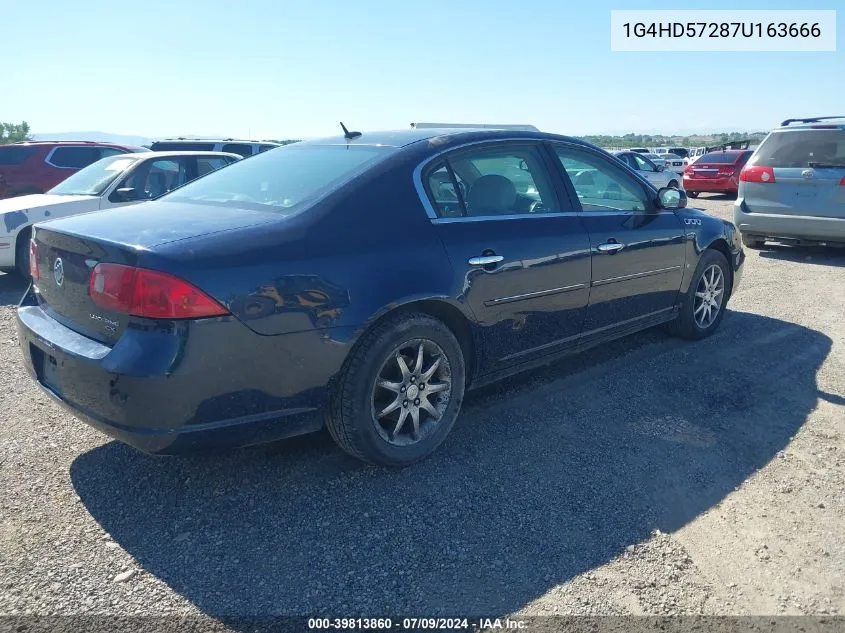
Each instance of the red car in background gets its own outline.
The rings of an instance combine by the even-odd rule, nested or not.
[[[707,153],[686,167],[683,174],[683,186],[688,196],[695,198],[702,192],[709,192],[731,194],[736,195],[738,190],[739,178],[740,171],[754,152],[750,150],[721,150]]]
[[[0,145],[0,199],[22,195],[46,192],[79,170],[103,158],[113,155],[134,152],[150,151],[145,148],[98,142],[72,141],[34,141]]]

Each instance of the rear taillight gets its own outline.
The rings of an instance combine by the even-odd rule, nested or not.
[[[845,186],[845,177],[844,177],[840,180],[839,185]]]
[[[189,283],[168,274],[150,270],[117,264],[100,263],[94,268],[89,279],[88,294],[99,307],[111,311],[149,318],[174,319],[193,319],[220,316],[228,314],[227,310],[219,303]]]
[[[772,167],[764,166],[745,166],[740,173],[740,181],[746,182],[763,183],[775,183],[775,175]]]
[[[34,239],[30,239],[29,250],[29,267],[30,275],[33,280],[39,280],[38,259],[38,247]]]

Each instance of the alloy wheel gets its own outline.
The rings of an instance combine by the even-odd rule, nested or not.
[[[697,326],[701,329],[705,329],[712,325],[720,313],[723,304],[725,284],[722,268],[716,264],[711,264],[703,273],[696,288],[694,307],[694,318]]]
[[[440,346],[429,339],[415,339],[398,345],[388,356],[377,375],[372,394],[372,415],[379,435],[390,444],[404,446],[416,443],[432,433],[449,405],[452,386],[452,372],[448,358]]]

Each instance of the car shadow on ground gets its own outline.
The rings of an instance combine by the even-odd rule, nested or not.
[[[829,337],[805,327],[748,313],[730,312],[716,336],[690,344],[653,331],[600,348],[470,395],[458,423],[442,448],[426,461],[400,471],[368,467],[341,453],[324,434],[213,457],[155,458],[113,441],[79,456],[70,467],[73,486],[91,515],[143,567],[208,614],[236,624],[237,617],[288,614],[505,614],[520,609],[558,584],[609,561],[630,545],[646,540],[655,528],[671,533],[715,505],[786,447],[821,397],[814,377],[832,347]]]
[[[0,306],[18,305],[28,285],[21,277],[13,273],[0,273]]]
[[[821,265],[837,267],[845,267],[845,248],[837,247],[809,246],[794,246],[767,242],[759,252],[760,257],[767,259],[772,259],[802,263],[811,263]]]

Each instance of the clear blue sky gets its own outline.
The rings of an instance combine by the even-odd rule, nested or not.
[[[356,130],[404,128],[412,121],[532,123],[545,130],[571,134],[637,132],[683,133],[692,130],[766,130],[790,115],[845,114],[845,10],[839,11],[836,53],[630,53],[609,51],[610,9],[732,8],[755,9],[845,9],[842,0],[687,1],[673,0],[610,1],[498,0],[362,0],[358,3],[339,0],[144,0],[140,2],[45,0],[0,0],[0,51],[5,59],[0,96],[0,121],[28,120],[35,132],[103,131],[152,137],[185,134],[216,134],[270,138],[311,137],[337,133],[339,119]]]

